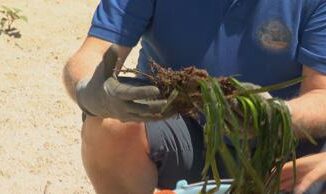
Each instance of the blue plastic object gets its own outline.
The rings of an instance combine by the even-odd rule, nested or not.
[[[177,194],[198,194],[201,190],[203,186],[204,182],[201,182],[192,184],[188,184],[186,180],[179,180],[176,187],[177,188],[173,191]],[[225,180],[221,180],[221,184],[219,190],[214,193],[215,194],[227,194],[229,193],[228,190],[232,181],[231,179],[223,179]],[[207,191],[214,188],[215,186],[215,181],[211,180],[213,181],[208,181],[207,187]]]

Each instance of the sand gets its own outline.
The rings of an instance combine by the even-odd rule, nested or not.
[[[81,162],[80,149],[81,140],[80,135],[81,120],[80,111],[66,93],[61,79],[63,67],[68,59],[78,48],[82,43],[87,33],[93,13],[99,0],[0,0],[0,5],[5,5],[22,9],[24,15],[28,16],[28,22],[19,21],[13,25],[22,33],[20,38],[10,37],[4,34],[0,35],[0,194],[34,194],[43,193],[64,194],[95,193],[86,175]],[[128,60],[127,64],[135,64],[137,57],[137,49],[135,49]]]

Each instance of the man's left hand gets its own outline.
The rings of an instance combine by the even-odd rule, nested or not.
[[[294,190],[294,194],[302,194],[313,184],[318,181],[326,180],[326,152],[317,154],[297,159],[296,162],[296,180]],[[284,165],[281,176],[281,190],[289,192],[293,189],[293,183],[294,179],[293,170],[293,162],[289,162]]]

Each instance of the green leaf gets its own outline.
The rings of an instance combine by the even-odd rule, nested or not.
[[[309,142],[314,145],[318,145],[318,144],[314,138],[308,133],[306,129],[305,129],[299,128],[301,129],[296,129],[298,130],[302,133]]]
[[[162,114],[166,113],[171,107],[174,101],[178,96],[179,95],[179,91],[176,89],[174,89],[169,96],[167,100],[167,104],[162,108],[161,113]]]
[[[259,123],[258,114],[257,110],[253,102],[248,98],[246,98],[244,97],[243,99],[246,103],[249,108],[249,110],[250,110],[252,114],[251,113],[253,125],[256,130],[260,129],[259,128],[258,123]]]
[[[304,79],[303,77],[299,77],[291,80],[279,83],[267,86],[264,86],[260,88],[256,89],[246,89],[238,91],[236,91],[233,95],[232,93],[232,97],[240,95],[256,94],[259,93],[268,92],[285,88],[299,83]],[[239,82],[234,79],[230,79],[238,85]]]

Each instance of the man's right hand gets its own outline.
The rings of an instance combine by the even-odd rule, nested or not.
[[[104,118],[110,117],[118,119],[124,122],[129,121],[142,121],[162,119],[164,116],[160,114],[162,109],[166,104],[166,100],[154,100],[159,96],[160,92],[158,88],[154,86],[136,86],[128,84],[120,83],[117,78],[115,69],[119,60],[115,45],[112,45],[105,54],[101,64],[99,65],[90,79],[85,79],[78,82],[76,89],[77,102],[83,111],[87,114]]]

